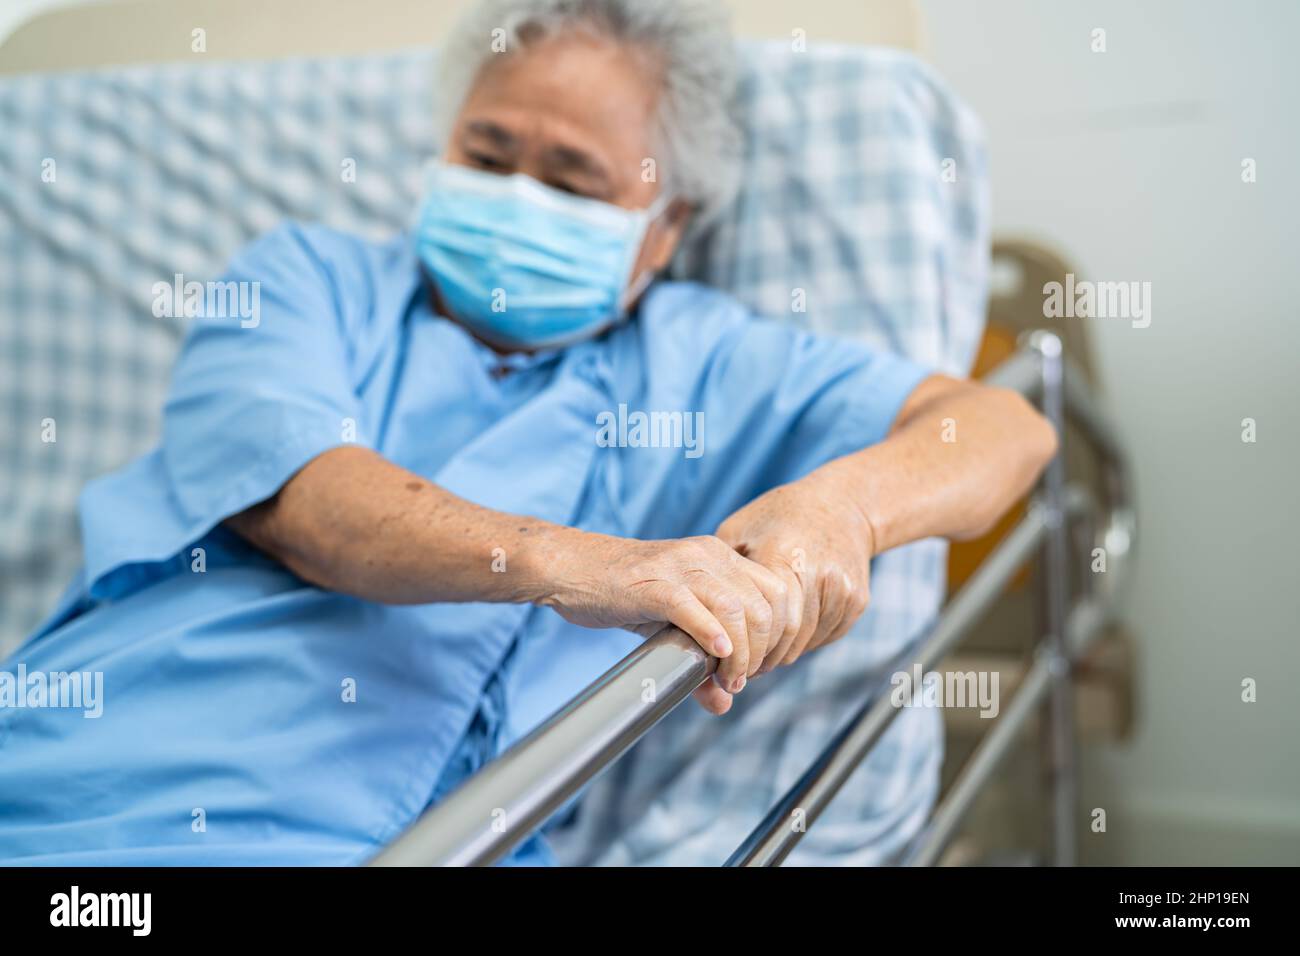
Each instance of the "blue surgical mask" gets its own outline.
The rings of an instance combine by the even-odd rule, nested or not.
[[[647,272],[629,286],[629,278],[649,224],[665,209],[669,197],[661,196],[649,209],[633,210],[555,190],[523,174],[505,176],[441,162],[433,169],[428,190],[414,230],[416,249],[450,312],[474,332],[495,345],[524,349],[557,348],[592,336],[625,317],[627,307],[651,280]]]

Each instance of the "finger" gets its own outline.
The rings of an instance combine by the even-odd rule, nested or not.
[[[775,624],[773,639],[776,645],[769,648],[760,667],[760,673],[764,673],[775,668],[788,652],[798,635],[802,624],[804,601],[804,587],[799,575],[787,566],[780,566],[774,569],[786,583],[786,594],[787,598],[785,619],[779,634]]]
[[[732,645],[732,653],[721,660],[713,678],[723,689],[733,693],[743,688],[750,657],[746,602],[736,593],[735,587],[707,574],[693,575],[691,586],[696,597],[722,625]]]
[[[693,692],[693,696],[697,703],[710,713],[719,716],[726,713],[732,707],[733,695],[720,688],[714,681],[710,680],[705,682]]]
[[[773,646],[778,643],[785,629],[788,599],[788,585],[782,577],[760,563],[742,558],[738,560],[740,569],[747,575],[757,593],[747,606],[749,611],[750,657],[747,676],[751,677],[758,672]]]
[[[734,651],[734,643],[727,633],[727,629],[689,587],[681,586],[673,589],[664,600],[664,613],[669,623],[675,625],[695,640],[706,653],[721,659],[729,657]]]
[[[818,624],[811,638],[805,648],[804,653],[815,650],[828,642],[831,635],[844,618],[848,601],[848,593],[845,587],[845,581],[840,571],[834,570],[823,574],[820,584],[821,602]]]
[[[817,631],[804,650],[805,654],[815,651],[833,642],[842,632],[841,628],[848,627],[845,623],[848,617],[846,600],[838,599],[830,602],[830,606],[823,610]]]
[[[869,605],[870,597],[866,588],[853,588],[852,581],[846,574],[846,586],[848,590],[846,595],[844,613],[840,621],[819,646],[824,646],[840,639],[846,634],[861,617]]]
[[[817,629],[822,612],[821,603],[822,592],[814,580],[810,581],[815,573],[810,571],[805,573],[804,608],[799,632],[786,653],[778,663],[782,665],[792,664],[806,649]]]

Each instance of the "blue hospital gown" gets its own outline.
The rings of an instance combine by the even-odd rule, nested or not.
[[[641,640],[627,631],[579,629],[543,607],[484,604],[382,605],[310,586],[221,526],[222,520],[268,497],[314,456],[354,442],[480,505],[614,535],[658,539],[711,533],[727,515],[762,492],[881,439],[925,370],[903,359],[756,318],[724,294],[696,284],[660,282],[650,290],[633,320],[593,340],[546,353],[501,358],[433,311],[408,237],[377,245],[320,227],[287,225],[251,245],[234,260],[225,280],[261,283],[258,323],[213,316],[196,318],[176,364],[159,447],[131,465],[87,485],[80,502],[85,564],[53,614],[0,671],[103,673],[102,716],[69,708],[0,706],[0,862],[73,865],[348,864],[366,860],[450,789],[553,712]],[[703,413],[702,452],[597,441],[599,415],[616,415],[635,412]],[[548,863],[544,841],[534,836],[512,861]]]

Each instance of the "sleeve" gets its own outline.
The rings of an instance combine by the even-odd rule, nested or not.
[[[773,487],[799,479],[824,463],[881,442],[888,434],[906,399],[932,371],[906,358],[846,340],[815,336],[786,324],[744,316],[728,325],[703,373],[697,407],[703,407],[706,453],[701,456],[703,483],[718,506],[703,522],[714,525],[740,506]]]
[[[346,317],[357,312],[346,299],[356,284],[327,256],[331,250],[295,225],[271,233],[236,258],[221,282],[234,283],[241,300],[254,306],[236,317],[205,315],[196,319],[179,356],[164,413],[162,451],[167,475],[183,512],[189,519],[223,519],[273,494],[294,472],[323,451],[343,443],[368,443],[360,431],[362,415],[351,373]]]
[[[87,487],[80,500],[87,584],[92,597],[116,596],[165,573],[167,564],[185,560],[184,550],[228,517],[274,494],[295,473],[317,455],[340,444],[367,444],[360,404],[350,371],[348,317],[365,314],[365,309],[346,297],[366,287],[355,257],[331,256],[330,243],[345,242],[292,225],[278,229],[243,250],[220,280],[183,296],[193,322],[174,368],[159,447],[145,458]]]

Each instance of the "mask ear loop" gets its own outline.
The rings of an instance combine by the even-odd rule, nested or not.
[[[654,270],[645,269],[635,278],[624,293],[619,306],[620,321],[626,320],[629,308],[646,290],[656,277]],[[666,193],[659,196],[645,211],[645,227],[642,234],[641,242],[649,231],[650,226],[666,211],[674,197]],[[638,245],[638,255],[640,250]]]
[[[647,269],[642,271],[627,289],[620,307],[621,318],[626,319],[630,306],[635,303],[654,280],[656,274],[651,270]]]

